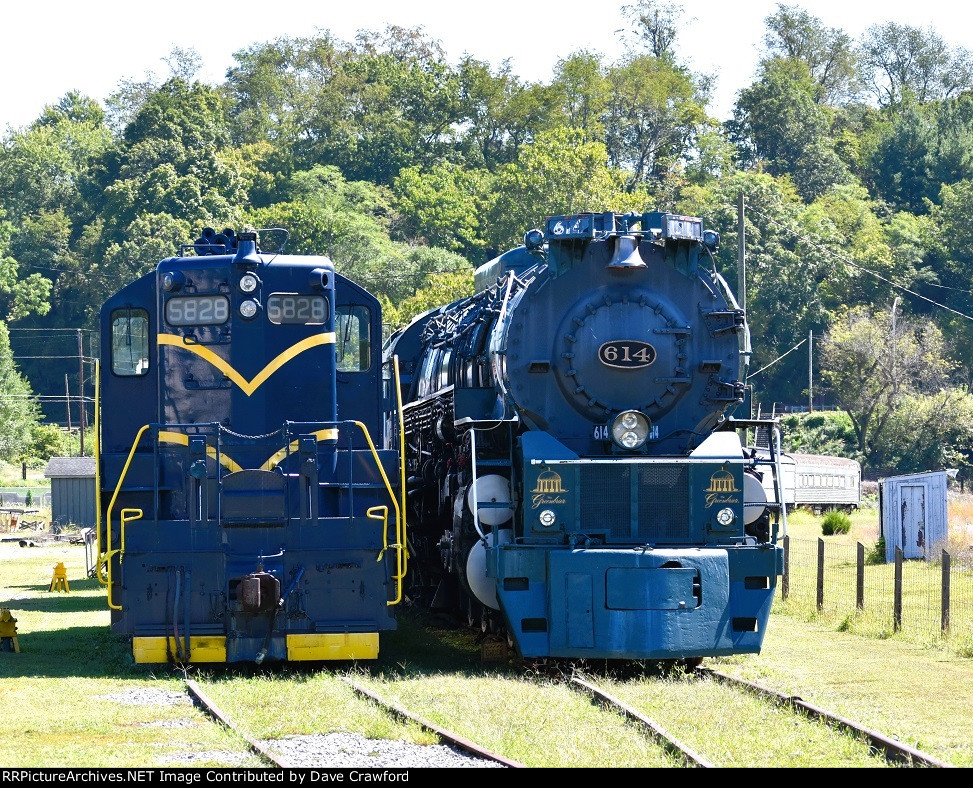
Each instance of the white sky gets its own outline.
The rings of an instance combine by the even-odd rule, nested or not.
[[[163,59],[176,47],[195,50],[204,58],[200,79],[213,84],[222,81],[235,51],[283,36],[305,36],[323,29],[348,42],[359,29],[382,30],[389,24],[422,28],[440,42],[453,64],[466,52],[495,66],[511,57],[514,74],[526,80],[549,81],[555,61],[583,48],[600,52],[613,61],[622,53],[615,31],[626,25],[619,10],[629,0],[488,0],[482,3],[435,0],[409,3],[398,0],[322,0],[272,0],[263,3],[252,0],[95,0],[89,3],[60,0],[13,0],[3,9],[0,39],[0,135],[35,120],[42,108],[74,89],[103,102],[122,79],[143,79],[148,71],[164,77],[169,73]],[[751,83],[765,32],[764,19],[776,10],[777,0],[684,0],[684,31],[677,40],[677,56],[695,71],[717,75],[716,91],[709,112],[722,120],[729,116],[736,93]],[[870,25],[890,21],[924,28],[931,26],[950,44],[973,49],[973,5],[945,0],[807,0],[797,3],[830,27],[840,28],[855,38]]]

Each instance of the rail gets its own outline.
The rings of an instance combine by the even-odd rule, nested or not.
[[[722,683],[743,688],[755,695],[767,698],[780,705],[793,707],[829,725],[845,729],[854,734],[860,735],[874,747],[884,753],[886,759],[912,766],[920,765],[941,768],[954,768],[948,763],[853,721],[825,710],[805,701],[799,696],[786,694],[762,685],[706,667],[699,667],[695,670],[702,675],[706,675]]]
[[[523,768],[523,764],[495,753],[467,739],[449,731],[436,724],[410,712],[385,699],[347,677],[343,677],[344,681],[358,694],[370,700],[401,719],[415,723],[421,727],[435,734],[441,739],[475,756],[498,763],[509,768]]]

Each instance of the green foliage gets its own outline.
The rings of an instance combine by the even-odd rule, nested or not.
[[[523,244],[524,233],[532,227],[541,226],[547,216],[565,213],[619,209],[634,201],[623,193],[625,173],[609,166],[605,148],[601,143],[585,141],[583,133],[578,130],[562,128],[539,135],[533,143],[523,148],[516,162],[500,167],[493,182],[487,209],[488,223],[486,233],[489,246],[501,251]]]
[[[30,443],[32,431],[38,422],[39,410],[28,382],[18,371],[10,348],[9,335],[6,325],[0,321],[0,390],[3,394],[0,398],[0,460],[13,461],[22,456],[24,450]]]
[[[49,459],[56,456],[76,456],[79,452],[79,439],[75,436],[64,431],[55,424],[37,424],[31,431],[30,442],[24,447],[20,458],[22,462],[27,462],[28,466],[34,469],[44,467]]]
[[[420,29],[363,30],[348,43],[325,31],[243,47],[221,85],[198,82],[199,55],[176,49],[168,59],[170,77],[122,80],[105,107],[74,91],[45,107],[33,124],[6,133],[0,145],[0,315],[36,327],[94,327],[97,308],[118,286],[148,271],[208,226],[286,227],[289,252],[330,255],[339,271],[384,297],[390,325],[462,292],[469,269],[516,245],[549,215],[584,211],[673,210],[700,217],[723,237],[716,268],[736,285],[737,198],[746,195],[746,306],[753,344],[750,371],[757,401],[803,402],[808,392],[807,354],[790,351],[814,331],[815,364],[819,337],[848,335],[846,309],[887,310],[895,297],[942,333],[938,349],[928,344],[933,330],[909,331],[946,360],[931,377],[910,367],[901,386],[889,382],[890,367],[847,352],[821,374],[853,418],[860,453],[879,463],[965,463],[964,430],[937,426],[931,396],[973,379],[973,325],[966,319],[973,254],[973,92],[973,59],[930,32],[892,23],[876,25],[856,41],[800,8],[780,4],[766,17],[762,59],[755,80],[739,92],[732,123],[722,124],[707,111],[713,76],[691,71],[680,56],[691,44],[681,5],[638,0],[621,6],[626,54],[613,62],[596,51],[562,52],[549,82],[523,81],[508,60],[495,66],[468,56],[452,66],[438,43]],[[59,394],[71,361],[24,360],[24,371],[44,395]],[[800,435],[802,449],[838,447],[842,433]],[[864,87],[882,106],[856,103]],[[938,404],[963,417],[957,397]],[[964,380],[946,378],[960,364]],[[878,333],[871,345],[891,347]]]
[[[769,172],[778,176],[789,176],[805,200],[813,200],[835,185],[849,181],[849,176],[843,163],[834,150],[834,143],[830,136],[831,114],[817,102],[822,88],[812,79],[807,63],[794,59],[774,59],[764,62],[760,79],[741,93],[729,128],[751,163],[765,162]]]
[[[880,443],[887,438],[889,426],[894,415],[910,397],[927,390],[935,392],[947,384],[951,364],[944,350],[942,332],[932,323],[923,319],[895,315],[896,303],[892,309],[874,314],[863,308],[850,309],[841,321],[835,323],[819,348],[822,379],[841,406],[850,416],[864,463],[874,464],[881,461]],[[930,435],[922,435],[920,440],[929,439]]]
[[[448,304],[473,294],[473,268],[460,270],[432,273],[425,278],[423,286],[416,293],[402,301],[397,307],[386,298],[383,302],[383,322],[392,330],[405,325],[415,317],[431,309]]]
[[[880,536],[874,544],[867,549],[865,559],[866,563],[870,565],[886,564],[886,546],[884,537]]]
[[[822,534],[828,536],[838,534],[846,534],[850,531],[851,525],[851,519],[845,512],[836,510],[827,513],[824,517],[821,524]]]
[[[852,422],[847,413],[840,411],[828,411],[785,415],[780,419],[784,451],[855,458],[857,454],[857,443]]]
[[[916,393],[907,395],[889,415],[885,428],[876,438],[871,454],[871,462],[877,467],[894,469],[896,473],[915,473],[946,468],[958,468],[964,478],[968,478],[973,470],[973,395],[963,388],[951,387],[931,394]]]
[[[485,244],[481,235],[481,204],[486,198],[490,176],[485,170],[472,170],[444,161],[426,172],[415,166],[401,170],[393,185],[397,207],[403,218],[402,233],[408,237],[421,238],[431,245],[464,255],[471,260],[482,256]]]

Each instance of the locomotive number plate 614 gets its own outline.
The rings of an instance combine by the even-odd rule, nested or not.
[[[607,366],[621,368],[639,368],[649,366],[656,360],[657,354],[655,349],[651,344],[636,340],[614,340],[601,345],[598,352],[599,361]]]

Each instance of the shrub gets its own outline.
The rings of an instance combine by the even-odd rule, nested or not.
[[[841,511],[832,511],[825,516],[822,522],[822,533],[825,535],[846,534],[850,531],[851,521],[848,515]]]
[[[879,537],[875,544],[866,552],[866,564],[871,565],[886,564],[886,547],[884,537]]]

